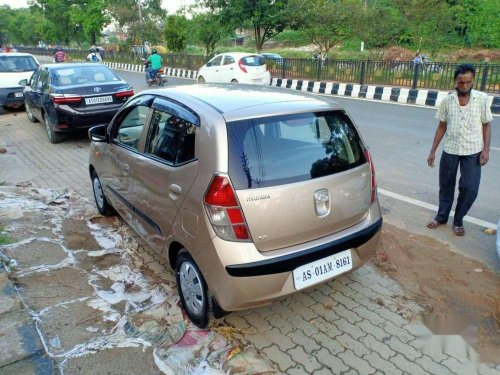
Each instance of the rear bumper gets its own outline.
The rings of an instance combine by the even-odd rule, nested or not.
[[[78,111],[66,105],[61,105],[56,108],[56,111],[58,120],[57,122],[58,126],[54,130],[59,132],[70,131],[80,129],[87,129],[94,126],[108,124],[121,107],[122,104],[110,106],[105,109],[97,109],[91,112],[89,111]]]
[[[16,94],[19,95],[23,93],[24,89],[23,87],[14,87],[12,88],[0,88],[0,106],[7,106],[18,107],[24,104],[24,95],[16,96]]]
[[[267,260],[260,261],[236,265],[229,265],[225,267],[227,272],[230,276],[243,277],[270,275],[285,272],[289,272],[300,266],[341,252],[348,249],[357,248],[361,247],[374,237],[381,229],[383,220],[381,218],[379,221],[357,232],[336,240],[292,254],[281,256]]]
[[[213,238],[211,245],[204,247],[203,251],[193,255],[204,276],[210,290],[217,300],[221,308],[227,311],[233,311],[257,307],[270,303],[275,299],[306,289],[299,289],[295,287],[293,271],[299,267],[341,252],[347,250],[351,250],[352,268],[349,272],[360,267],[375,254],[379,244],[382,224],[382,218],[379,205],[377,200],[370,210],[366,218],[355,226],[321,239],[288,248],[265,253],[259,252],[252,243],[237,243],[224,241],[217,237]],[[338,276],[332,276],[322,281],[318,281],[315,285],[325,283]]]

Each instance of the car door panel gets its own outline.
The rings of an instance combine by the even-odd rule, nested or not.
[[[138,219],[146,230],[146,240],[158,251],[162,250],[171,230],[174,220],[196,177],[198,164],[194,157],[194,139],[195,119],[186,109],[175,104],[161,100],[160,104],[154,103],[143,156],[137,159],[136,169],[137,175],[135,179],[134,193],[135,205],[142,215]]]

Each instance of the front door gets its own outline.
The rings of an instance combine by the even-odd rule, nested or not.
[[[136,209],[141,211],[142,215],[138,218],[147,233],[146,238],[149,243],[159,251],[161,251],[170,232],[175,218],[196,176],[198,163],[195,157],[195,135],[198,121],[196,116],[185,108],[163,99],[156,99],[152,107],[152,112],[144,148],[144,154],[136,160],[137,181],[134,187],[134,202]]]

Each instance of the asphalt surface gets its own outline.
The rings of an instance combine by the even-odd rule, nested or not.
[[[466,236],[462,238],[453,235],[450,222],[450,226],[432,230],[426,228],[425,223],[434,217],[436,211],[426,206],[431,205],[438,206],[438,165],[442,147],[436,153],[436,165],[433,169],[427,166],[427,159],[438,122],[434,119],[436,108],[422,107],[340,97],[334,98],[348,111],[360,129],[363,137],[371,149],[376,169],[379,192],[385,219],[389,222],[416,233],[430,236],[451,244],[463,254],[478,259],[496,271],[500,271],[500,261],[496,253],[494,236],[485,233],[486,226],[465,221]],[[498,185],[500,181],[500,134],[500,116],[494,116],[492,127],[492,138],[489,164],[483,168],[479,195],[468,215],[495,227],[500,217],[500,200],[498,196]],[[136,92],[148,89],[142,73],[116,71],[119,75],[131,84]],[[175,78],[171,77],[167,86],[195,84],[193,80]]]

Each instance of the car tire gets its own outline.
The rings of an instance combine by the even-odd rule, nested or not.
[[[238,80],[234,79],[230,81],[232,82],[230,83],[238,83]]]
[[[112,216],[115,214],[115,210],[113,208],[109,203],[106,198],[103,191],[102,186],[96,172],[94,170],[91,175],[93,191],[94,196],[97,208],[100,214],[104,216]]]
[[[39,122],[33,114],[30,106],[29,106],[28,102],[25,102],[25,108],[28,119],[31,123],[34,123]]]
[[[54,144],[62,142],[64,138],[63,134],[54,131],[51,123],[49,119],[46,115],[44,115],[43,120],[45,126],[49,141]]]
[[[212,301],[205,281],[202,274],[190,254],[183,248],[179,253],[176,260],[176,278],[178,291],[183,308],[191,321],[200,328],[205,328],[211,321],[213,317],[212,308]]]
[[[203,76],[199,76],[197,80],[198,83],[206,83],[206,82]]]

